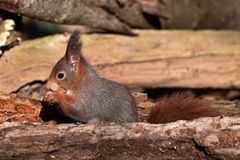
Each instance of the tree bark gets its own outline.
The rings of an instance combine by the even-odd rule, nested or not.
[[[55,126],[8,123],[0,124],[0,159],[76,159],[164,159],[238,159],[240,155],[240,142],[239,144],[240,134],[239,117],[217,117],[215,118],[203,118],[192,121],[179,121],[163,125],[153,125],[145,123],[119,124],[89,125],[82,125],[64,124]]]
[[[240,13],[239,9],[240,5],[240,1],[236,0],[217,0],[219,1],[211,0],[181,0],[183,1],[175,0],[137,0],[141,5],[143,9],[143,12],[152,15],[159,17],[160,27],[164,29],[240,29],[240,23],[238,19],[240,18]]]
[[[133,37],[106,35],[101,34],[83,35],[82,39],[84,43],[83,50],[84,55],[96,69],[101,76],[127,85],[131,87],[167,87],[200,88],[240,88],[239,78],[240,80],[240,33],[229,31],[203,31],[199,32],[185,31],[135,31],[140,35],[137,37]],[[54,64],[62,57],[65,51],[68,37],[61,35],[56,36],[27,41],[5,53],[0,60],[0,90],[7,92],[15,91],[27,84],[31,82],[42,81],[46,81]]]
[[[42,122],[41,118],[39,117],[42,107],[41,103],[35,100],[31,99],[26,96],[21,95],[17,94],[5,94],[0,92],[0,124],[4,122],[18,122],[23,123],[32,122],[30,123],[37,122]]]
[[[130,26],[136,26],[139,28],[151,28],[151,26],[148,22],[144,17],[142,12],[140,4],[135,1],[121,0],[123,1],[113,0],[51,0],[13,0],[8,0],[0,3],[0,8],[6,10],[36,19],[48,21],[63,24],[79,24],[97,28],[113,32],[121,33],[126,34],[133,34]]]
[[[6,10],[33,18],[63,24],[79,24],[97,28],[113,32],[128,34],[133,34],[130,27],[145,28],[179,29],[240,29],[240,10],[239,12],[240,2],[237,0],[217,0],[219,1],[211,0],[181,0],[183,1],[175,0],[43,0],[45,1],[37,0],[6,0],[0,2],[0,8]]]

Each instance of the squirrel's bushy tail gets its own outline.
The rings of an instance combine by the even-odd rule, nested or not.
[[[158,100],[155,107],[152,109],[149,115],[148,122],[151,123],[157,124],[162,123],[166,123],[173,122],[179,120],[190,120],[202,117],[213,117],[221,115],[220,111],[216,108],[210,106],[209,102],[196,98],[192,96],[186,95],[179,93],[168,96],[166,96]]]

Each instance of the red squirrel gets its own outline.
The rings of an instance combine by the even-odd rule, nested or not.
[[[139,121],[135,101],[129,90],[124,86],[115,82],[101,78],[97,74],[83,56],[81,51],[82,43],[80,40],[80,34],[78,31],[74,31],[70,37],[64,57],[57,62],[50,75],[46,86],[47,90],[44,96],[43,101],[49,104],[57,104],[64,114],[76,121],[79,121],[83,123],[88,123],[95,120],[106,121],[135,122]],[[154,108],[150,111],[148,122],[151,123],[166,123],[181,120],[189,120],[201,117],[212,117],[225,114],[216,108],[210,107],[210,105],[204,101],[199,99],[183,95],[184,94],[174,94],[171,96],[167,96],[159,100]]]
[[[49,104],[57,103],[57,104],[63,112],[66,115],[74,120],[79,121],[83,123],[88,123],[92,121],[111,121],[130,122],[134,122],[138,121],[138,115],[137,110],[134,99],[132,95],[128,89],[124,86],[115,82],[99,77],[90,65],[83,56],[81,52],[82,44],[79,31],[75,31],[71,34],[64,57],[59,60],[56,64],[52,70],[47,82],[46,86],[47,90],[44,96],[43,101]]]

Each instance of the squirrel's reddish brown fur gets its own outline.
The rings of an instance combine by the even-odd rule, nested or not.
[[[195,119],[201,117],[214,117],[220,115],[221,115],[220,111],[216,108],[210,106],[209,104],[210,103],[203,100],[182,94],[173,94],[173,95],[162,97],[164,98],[159,99],[155,106],[151,111],[149,115],[148,122],[151,123],[157,124],[158,123],[166,123],[173,122],[179,120],[190,120]]]

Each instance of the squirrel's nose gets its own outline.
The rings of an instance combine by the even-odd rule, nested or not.
[[[58,91],[59,87],[59,85],[53,82],[49,81],[48,81],[46,85],[47,90],[54,91],[52,92]]]

